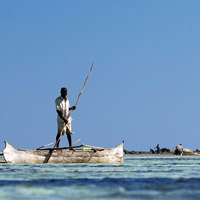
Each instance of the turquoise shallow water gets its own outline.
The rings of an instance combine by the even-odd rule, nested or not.
[[[64,199],[78,199],[76,200],[85,199],[142,199],[179,199],[183,200],[190,199],[200,199],[200,156],[184,156],[162,155],[125,155],[125,162],[122,164],[0,164],[0,199]]]

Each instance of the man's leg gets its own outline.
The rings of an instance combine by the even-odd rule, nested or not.
[[[56,146],[58,149],[59,145],[61,136],[61,132],[63,128],[64,124],[61,122],[57,122],[57,131],[56,142],[57,144]]]
[[[56,147],[59,148],[60,138],[60,133],[58,131],[56,138],[56,143],[57,143]]]
[[[72,146],[71,141],[71,134],[66,134],[67,136],[68,141],[69,145],[70,148]]]
[[[69,145],[70,148],[72,145],[72,143],[71,134],[66,134],[67,136],[68,141]],[[66,133],[71,133],[71,123],[68,123],[66,129]]]

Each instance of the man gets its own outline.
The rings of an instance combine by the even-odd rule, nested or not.
[[[160,147],[158,143],[156,147],[156,151],[159,155],[160,151]]]
[[[182,155],[183,151],[183,149],[182,144],[178,144],[180,145],[176,146],[176,150],[175,150],[178,155]]]
[[[71,135],[72,134],[74,133],[72,132],[71,131],[71,123],[72,119],[70,116],[68,120],[68,115],[70,110],[75,110],[76,108],[77,107],[73,106],[70,108],[69,100],[67,98],[67,88],[61,88],[61,92],[60,90],[61,95],[55,100],[57,116],[57,124],[58,130],[56,138],[57,143],[57,147],[59,147],[60,140],[59,138],[64,135],[66,134],[68,140],[69,146],[70,148],[72,144]],[[61,132],[63,128],[66,124],[66,126],[61,134]]]

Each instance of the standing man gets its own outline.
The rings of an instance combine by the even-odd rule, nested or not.
[[[67,98],[67,88],[61,88],[61,92],[60,90],[61,95],[55,100],[57,116],[57,124],[58,130],[56,138],[56,143],[58,140],[57,147],[59,147],[60,140],[59,138],[64,135],[67,134],[67,138],[69,143],[69,147],[71,147],[72,143],[71,138],[71,134],[73,134],[73,132],[71,132],[71,122],[72,120],[71,115],[68,120],[68,115],[70,110],[74,110],[77,108],[74,106],[70,108],[69,100]],[[66,124],[66,126],[61,134],[61,132],[63,128]]]
[[[176,146],[176,150],[175,150],[178,155],[182,155],[183,151],[183,149],[182,144],[178,144],[180,145]]]

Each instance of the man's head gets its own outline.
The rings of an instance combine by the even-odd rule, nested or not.
[[[62,97],[65,98],[66,98],[67,94],[67,88],[63,87],[63,89],[62,87],[60,92]]]

